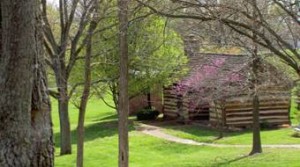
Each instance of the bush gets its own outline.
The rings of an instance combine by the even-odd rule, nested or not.
[[[270,123],[266,121],[264,121],[260,123],[261,130],[262,129],[267,129],[274,128],[276,125]]]
[[[300,138],[300,132],[294,132],[292,135],[292,137],[299,138]]]
[[[159,111],[149,108],[143,108],[145,109],[140,109],[142,110],[138,111],[136,117],[137,115],[137,120],[154,120],[158,117],[159,113]]]

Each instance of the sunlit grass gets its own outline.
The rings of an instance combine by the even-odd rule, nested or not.
[[[130,139],[130,167],[208,167],[212,166],[217,167],[222,166],[245,167],[299,167],[299,162],[300,150],[288,149],[265,149],[263,154],[250,157],[245,156],[250,152],[250,148],[220,148],[197,146],[192,146],[173,143],[142,134],[134,130],[132,121],[130,121],[130,131],[129,135]],[[86,126],[84,165],[86,167],[116,167],[118,163],[117,157],[118,153],[117,119],[115,111],[107,107],[100,101],[94,99],[89,102],[86,120]],[[72,141],[73,155],[59,156],[59,124],[57,110],[55,110],[57,103],[52,101],[53,107],[53,118],[55,133],[56,148],[55,167],[76,167],[76,136],[77,110],[74,106],[70,106],[70,118],[72,126]],[[206,140],[211,138],[211,133],[216,133],[212,131],[200,131],[197,128],[183,127],[192,131],[200,138],[203,132],[207,136]],[[233,136],[229,143],[239,144],[242,140],[249,140],[250,136],[246,137],[241,134]],[[270,137],[276,138],[281,133],[287,133],[280,131],[269,132],[274,135]],[[181,128],[173,131],[182,132]],[[187,134],[190,132],[183,132]],[[245,133],[246,136],[249,134]]]
[[[163,130],[167,133],[183,138],[190,139],[200,142],[216,143],[225,144],[251,144],[252,142],[252,132],[249,130],[247,130],[239,132],[226,132],[224,133],[224,137],[220,139],[218,139],[219,133],[217,130],[211,130],[200,128],[199,126],[193,125],[186,125],[184,126],[169,126],[164,128]],[[294,130],[291,128],[281,128],[283,129],[279,129],[263,130],[261,132],[261,139],[263,144],[300,144],[300,138],[296,138],[292,136],[294,134]]]

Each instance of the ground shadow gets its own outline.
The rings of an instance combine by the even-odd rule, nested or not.
[[[114,115],[110,115],[96,119],[92,120],[95,122],[102,121],[110,120],[114,120],[118,119],[118,115],[116,114],[112,114]]]
[[[219,167],[225,165],[225,166],[229,165],[234,162],[236,162],[240,160],[245,159],[251,156],[248,155],[246,155],[232,159],[225,159],[217,160],[215,161],[220,161],[222,162],[217,162],[212,164],[211,167]]]
[[[117,119],[111,119],[112,117],[103,118],[102,121],[85,125],[85,142],[91,141],[96,139],[101,138],[113,136],[118,134],[118,123]],[[77,130],[75,129],[71,131],[72,144],[76,144],[77,142]],[[56,147],[60,147],[60,132],[58,132],[54,134],[55,143]],[[133,123],[132,121],[129,121],[129,131],[130,131],[134,130]]]
[[[170,122],[163,123],[159,123],[143,122],[146,124],[154,125],[165,129],[168,130],[180,131],[195,136],[203,137],[203,140],[200,142],[212,143],[218,140],[222,139],[222,137],[220,137],[220,132],[218,129],[196,124],[183,124],[177,123],[173,121],[168,121]],[[224,130],[223,133],[223,137],[227,137],[241,135],[247,133],[251,133],[253,132],[249,129],[245,130],[234,131]]]

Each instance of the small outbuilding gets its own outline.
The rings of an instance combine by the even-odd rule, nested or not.
[[[253,87],[250,79],[252,74],[250,66],[251,60],[251,56],[245,55],[213,54],[195,54],[189,58],[189,64],[188,62],[189,71],[186,76],[176,83],[164,89],[164,115],[166,119],[177,119],[186,123],[194,120],[205,121],[214,126],[220,125],[225,126],[232,126],[239,127],[251,125],[252,121],[252,101]],[[281,124],[290,124],[289,114],[290,102],[290,90],[292,86],[292,80],[280,70],[266,60],[266,59],[262,59],[259,63],[259,72],[257,77],[259,84],[256,91],[259,96],[260,122],[263,124],[282,125]]]

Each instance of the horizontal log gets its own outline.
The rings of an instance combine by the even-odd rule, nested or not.
[[[227,122],[234,121],[239,121],[248,120],[252,120],[252,116],[247,116],[245,117],[234,117],[228,118],[227,116],[226,120]],[[284,116],[260,116],[259,120],[260,118],[260,120],[264,120],[279,119],[288,119],[288,116],[286,115]]]
[[[234,103],[230,104],[228,103],[226,104],[225,105],[225,109],[232,108],[239,108],[252,107],[252,103]],[[284,102],[270,103],[260,102],[259,106],[261,107],[272,106],[276,106],[276,105],[280,106],[285,105],[289,105],[289,102]]]
[[[216,113],[220,114],[224,112],[221,110],[211,110],[208,112],[212,113]]]
[[[254,123],[251,121],[242,121],[240,122],[229,122],[225,124],[228,125],[237,125],[235,126],[244,125],[250,125]],[[287,120],[270,120],[266,122],[262,122],[262,121],[259,123],[264,123],[279,124],[277,125],[282,124],[287,124],[290,122]]]
[[[288,123],[290,121],[287,119],[272,119],[270,120],[260,120],[260,123],[269,123],[280,122],[284,122]],[[247,123],[252,124],[253,121],[251,120],[243,120],[239,121],[232,121],[228,122],[228,120],[225,124],[229,125],[232,124],[236,124],[244,122],[249,122]]]
[[[288,110],[290,108],[289,105],[283,105],[279,106],[260,106],[259,109],[260,111],[279,110]],[[243,107],[239,108],[226,108],[226,113],[233,112],[238,112],[249,111],[253,111],[253,107],[248,107],[242,108]]]
[[[217,113],[211,112],[208,114],[212,117],[222,117],[222,113]]]
[[[222,122],[218,119],[211,119],[210,117],[209,122],[214,123],[224,123]]]
[[[193,114],[194,113],[204,113],[209,114],[211,112],[206,110],[205,111],[201,110],[203,111],[196,110],[198,111],[193,110],[189,110],[189,113]]]
[[[259,95],[259,99],[263,101],[265,100],[280,99],[288,99],[290,98],[290,94],[288,93],[279,93],[275,94],[269,93],[271,94]],[[240,101],[240,99],[251,101],[252,99],[252,97],[248,95],[236,95],[229,97],[225,100],[228,101]],[[216,102],[218,102],[217,100]]]
[[[264,99],[260,98],[259,101],[261,102],[265,102],[280,101],[289,101],[291,99],[288,95],[288,97],[279,97],[273,98],[275,97],[262,98]],[[251,98],[238,98],[236,99],[230,99],[226,100],[226,103],[251,103],[253,99]],[[222,104],[221,102],[220,104]]]
[[[165,115],[176,116],[179,114],[172,112],[164,112],[163,114]]]
[[[211,105],[208,107],[212,110],[223,110],[224,108],[225,107]]]
[[[289,120],[287,119],[270,119],[266,120],[260,119],[261,124],[262,123],[266,123],[274,121],[281,122],[289,122]],[[226,119],[226,124],[230,124],[238,122],[252,122],[252,119],[248,119],[246,120],[242,120],[228,121]]]
[[[273,115],[277,114],[288,115],[288,110],[271,110],[273,111],[267,110],[263,110],[265,111],[259,111],[260,115]],[[240,112],[236,111],[238,112],[226,112],[226,117],[235,116],[242,116],[247,115],[251,115],[253,114],[252,110],[251,112]]]
[[[209,117],[209,121],[210,120],[218,121],[216,120],[220,121],[222,120],[217,118],[211,117]]]
[[[176,111],[177,113],[178,109],[176,108],[174,108],[166,106],[164,107],[164,111],[171,111],[169,110]]]
[[[209,110],[189,110],[189,112],[194,113],[209,113],[211,111]]]
[[[164,106],[173,106],[177,108],[178,104],[176,103],[166,102],[168,103],[164,103]],[[189,105],[186,103],[181,103],[181,107],[182,106],[188,107]]]
[[[173,90],[164,90],[163,93],[166,94],[176,94],[177,92]]]
[[[178,98],[177,95],[171,95],[170,94],[162,96],[165,98],[163,99],[177,99]]]
[[[211,106],[222,107],[227,106],[225,105],[241,104],[252,104],[252,100],[237,100],[235,101],[228,101],[220,103],[210,103]],[[269,99],[267,100],[261,100],[258,102],[263,103],[276,103],[274,104],[279,103],[289,103],[290,99]]]
[[[289,104],[290,101],[286,100],[272,100],[268,101],[258,101],[262,104]],[[228,105],[237,105],[237,104],[241,105],[245,105],[252,104],[252,101],[242,101],[238,102],[227,102],[223,104],[223,107],[226,107]]]
[[[189,113],[190,116],[209,116],[209,114],[207,113],[192,113],[194,114]]]
[[[180,101],[184,103],[189,103],[189,100],[187,99],[181,99],[175,98],[171,98],[167,97],[169,98],[164,98],[164,102],[166,103],[167,102],[175,102],[178,103],[176,102]]]
[[[164,109],[173,109],[177,110],[178,109],[177,106],[170,105],[166,105],[165,104]]]
[[[179,110],[178,108],[166,107],[168,106],[164,107],[164,111],[167,111],[178,112]],[[188,108],[183,108],[180,110],[185,111],[188,112],[189,111]]]
[[[166,104],[165,102],[164,107],[172,107],[177,108],[177,104],[173,103],[168,103]]]
[[[177,110],[171,109],[167,109],[169,108],[165,109],[164,108],[164,113],[169,112],[177,113]]]

